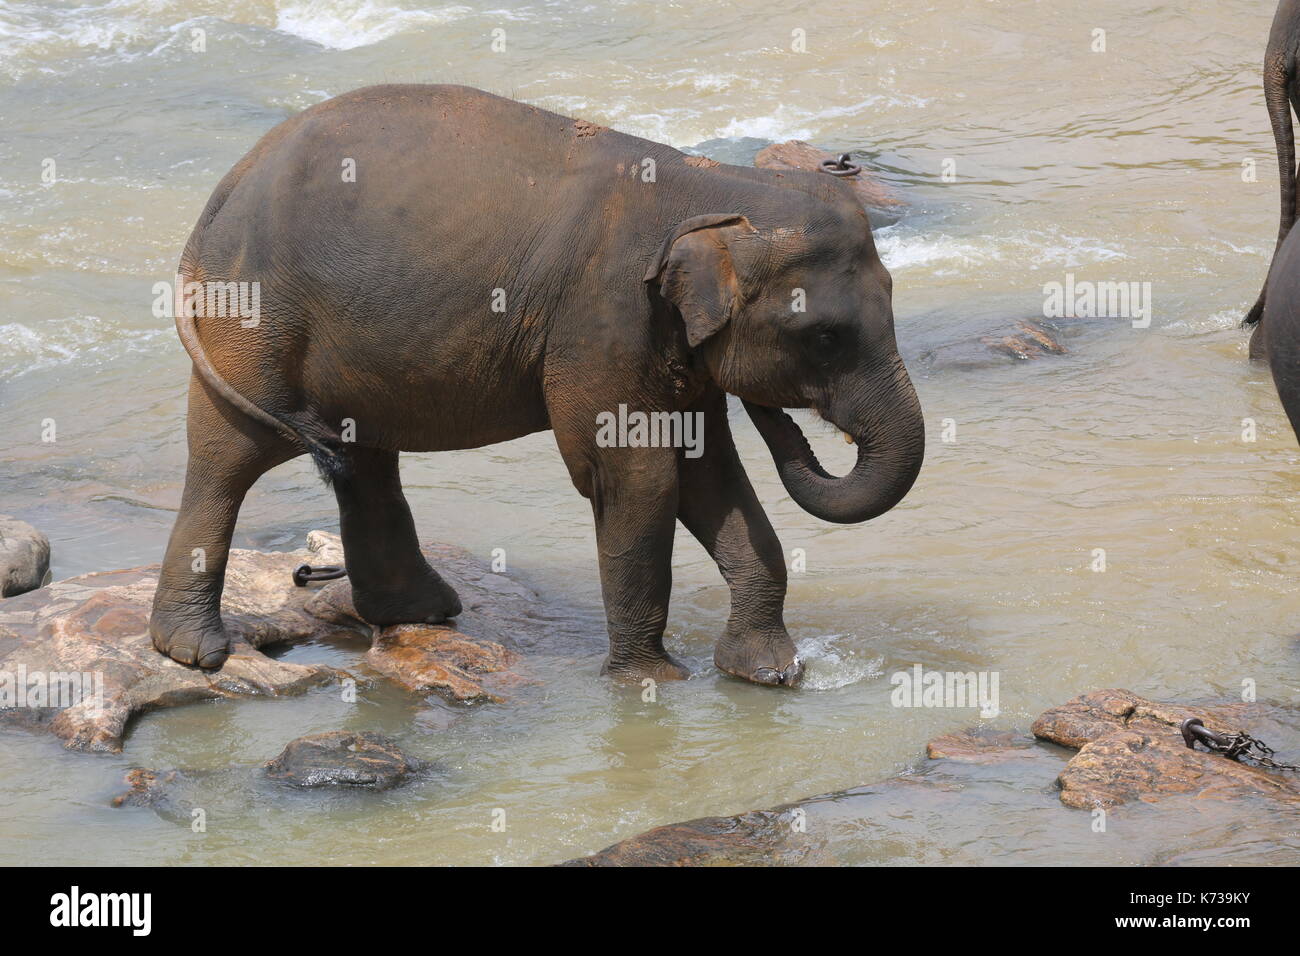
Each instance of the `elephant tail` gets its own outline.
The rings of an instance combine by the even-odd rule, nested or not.
[[[1296,159],[1291,111],[1294,97],[1295,64],[1293,55],[1270,44],[1264,71],[1265,100],[1274,137],[1279,169],[1280,197],[1279,231],[1273,259],[1295,222],[1297,186]],[[1259,322],[1263,314],[1265,291],[1261,291],[1259,298],[1244,320],[1242,325],[1251,326]],[[1300,102],[1296,107],[1300,113]]]
[[[214,367],[203,348],[191,310],[183,305],[176,309],[175,322],[178,335],[197,372],[207,386],[229,404],[251,419],[278,432],[310,453],[326,483],[330,484],[346,472],[346,462],[340,451],[341,438],[330,432],[323,424],[308,426],[293,423],[262,408],[237,391]],[[186,253],[182,258],[180,277],[183,289],[193,279],[189,267],[191,249],[187,247]]]

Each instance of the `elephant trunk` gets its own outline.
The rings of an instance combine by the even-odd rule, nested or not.
[[[834,401],[831,410],[823,416],[852,437],[858,446],[857,459],[850,473],[838,478],[828,474],[821,466],[798,426],[783,410],[745,402],[745,408],[767,444],[785,488],[796,503],[813,516],[835,523],[858,523],[879,516],[901,501],[916,480],[924,457],[925,429],[920,403],[901,360],[898,355],[870,379],[872,383]]]

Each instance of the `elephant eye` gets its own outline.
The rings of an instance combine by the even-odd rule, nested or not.
[[[826,328],[822,328],[815,333],[815,341],[819,348],[829,351],[835,349],[839,344],[839,337],[834,329]]]

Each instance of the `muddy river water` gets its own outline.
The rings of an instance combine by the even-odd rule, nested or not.
[[[733,408],[737,444],[788,553],[801,548],[807,570],[792,575],[786,618],[810,668],[804,688],[782,693],[721,677],[710,663],[728,594],[704,550],[679,530],[667,644],[696,674],[649,705],[597,677],[604,640],[590,507],[572,488],[549,433],[473,451],[403,457],[403,476],[422,536],[508,557],[508,572],[587,617],[590,641],[565,640],[534,662],[547,690],[519,705],[463,711],[377,688],[352,705],[329,689],[286,700],[196,705],[153,714],[136,723],[120,757],[66,753],[52,737],[0,728],[0,862],[554,863],[663,823],[772,805],[926,770],[925,740],[976,723],[1023,729],[1044,709],[1090,689],[1118,686],[1163,699],[1237,698],[1250,680],[1262,700],[1293,706],[1300,683],[1300,579],[1296,574],[1300,456],[1266,371],[1248,365],[1239,320],[1259,290],[1275,235],[1278,181],[1259,77],[1271,3],[1030,0],[788,3],[333,0],[0,0],[0,508],[49,534],[56,578],[158,561],[178,505],[184,466],[184,401],[189,363],[168,320],[152,316],[152,284],[171,277],[182,244],[214,184],[263,132],[298,109],[357,86],[390,80],[463,82],[731,162],[749,163],[762,144],[793,138],[858,152],[909,205],[876,239],[894,279],[898,337],[928,418],[927,462],[912,493],[890,513],[864,526],[827,526],[786,497],[757,433]],[[1298,829],[1241,803],[1173,814],[1137,806],[1097,836],[1086,815],[1042,798],[1046,782],[990,769],[973,799],[921,818],[900,800],[828,827],[827,847],[839,862],[1157,862],[1176,856],[1240,863],[1300,861]],[[214,792],[206,834],[146,810],[111,809],[107,799],[128,766],[218,768],[267,760],[295,735],[341,727],[382,730],[441,768],[432,782],[383,794],[310,797],[269,805]],[[1043,313],[1045,284],[1070,281],[1149,283],[1150,316],[1063,320],[1055,325],[1068,352],[1020,362],[963,346]],[[292,549],[314,528],[338,529],[334,499],[301,459],[265,475],[242,509],[236,546]],[[919,663],[928,669],[997,672],[1001,710],[891,707],[889,675]],[[815,449],[842,470],[852,454],[826,426],[807,425]],[[1272,730],[1279,752],[1300,753],[1300,723]],[[301,647],[292,657],[347,659],[337,648]],[[494,807],[510,808],[506,832],[489,827]]]

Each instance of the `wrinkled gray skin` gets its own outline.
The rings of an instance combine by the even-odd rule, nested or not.
[[[1279,253],[1296,219],[1296,162],[1291,111],[1294,107],[1300,114],[1300,0],[1281,0],[1275,13],[1266,50],[1263,74],[1266,106],[1274,136],[1279,168],[1280,196],[1279,232],[1270,273],[1276,268]],[[1264,360],[1266,356],[1261,320],[1264,315],[1268,287],[1268,282],[1242,324],[1255,327],[1250,342],[1249,352],[1251,360]]]
[[[1300,234],[1293,232],[1283,243],[1277,254],[1266,290],[1266,302],[1263,321],[1255,335],[1261,339],[1261,348],[1268,362],[1280,399],[1295,432],[1300,438]]]
[[[194,362],[189,409],[189,460],[183,500],[163,564],[150,627],[156,648],[183,663],[219,668],[228,652],[219,610],[227,553],[239,505],[255,478],[279,463],[309,451],[334,487],[356,608],[372,624],[442,621],[460,611],[459,597],[424,560],[398,477],[398,452],[472,448],[550,428],[577,490],[592,502],[610,644],[605,671],[623,678],[683,679],[688,672],[663,649],[675,528],[679,520],[711,554],[731,589],[731,614],[714,656],[722,671],[762,684],[794,684],[803,672],[783,620],[785,555],[736,454],[726,415],[725,393],[739,395],[770,448],[785,487],[802,508],[830,522],[860,522],[885,512],[907,494],[922,464],[925,431],[919,404],[895,346],[890,277],[877,256],[866,215],[845,185],[826,175],[720,166],[657,144],[464,87],[403,85],[366,88],[315,106],[270,131],[218,186],[184,250],[180,273],[191,282],[259,281],[261,322],[245,329],[237,318],[177,317],[178,332]],[[703,413],[703,457],[687,459],[680,448],[600,447],[596,417],[622,404],[634,411]],[[782,407],[811,408],[858,440],[857,463],[845,478],[827,476]],[[355,162],[355,183],[339,175],[345,159]],[[343,441],[343,420],[355,422],[355,441]]]

